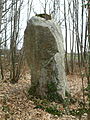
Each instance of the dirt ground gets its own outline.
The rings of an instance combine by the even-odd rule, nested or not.
[[[79,120],[77,116],[77,118],[71,115],[65,115],[58,117],[56,114],[55,116],[48,113],[41,109],[34,109],[35,107],[35,105],[33,101],[27,98],[27,91],[30,85],[30,76],[29,71],[26,71],[21,77],[17,84],[11,84],[10,82],[6,82],[0,81],[0,120]],[[81,99],[82,95],[81,92],[80,92],[82,88],[82,80],[80,76],[78,75],[68,75],[67,78],[70,90],[72,95],[78,97],[78,98],[80,97]],[[82,118],[82,120],[86,120],[86,116],[85,114]],[[86,86],[86,78],[84,78],[84,83]],[[75,107],[74,105],[70,107]]]

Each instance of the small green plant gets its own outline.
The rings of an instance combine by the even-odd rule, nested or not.
[[[43,100],[41,100],[41,104],[47,106],[50,104],[50,101],[49,101],[45,99]]]
[[[84,113],[88,113],[88,109],[86,108],[77,108],[79,109],[74,109],[69,111],[71,115],[79,117],[80,120],[83,114],[84,116]]]
[[[44,110],[45,109],[43,105],[37,105],[33,108],[36,109],[40,109]]]
[[[28,91],[28,94],[31,95],[35,96],[36,91],[36,87],[38,86],[31,86]]]
[[[88,84],[88,86],[83,90],[89,91],[90,89],[90,84]]]
[[[48,107],[44,110],[47,112],[54,115],[61,116],[64,114],[62,111],[58,110],[55,106],[50,106],[52,107]]]
[[[39,99],[34,97],[33,100],[36,106],[35,105],[34,109],[41,109],[51,114],[59,116],[63,115],[65,113],[61,110],[59,110],[60,107],[58,103],[48,101],[47,99],[41,100]]]
[[[10,110],[8,106],[7,105],[3,105],[2,107],[2,111],[7,112],[11,111]]]

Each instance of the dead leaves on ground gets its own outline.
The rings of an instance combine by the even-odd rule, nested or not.
[[[77,120],[79,119],[74,117],[74,116],[69,115],[65,115],[58,117],[56,114],[55,116],[50,114],[46,112],[42,109],[33,109],[35,108],[35,104],[34,101],[31,100],[27,98],[27,91],[30,85],[30,77],[29,73],[26,73],[25,75],[21,77],[18,83],[14,84],[8,83],[10,82],[5,83],[1,82],[0,85],[0,120]],[[68,77],[67,75],[68,82],[70,87],[71,93],[74,97],[74,95],[77,97],[82,97],[81,92],[80,92],[82,88],[81,89],[82,84],[81,86],[82,81],[81,83],[81,78],[79,76],[73,75],[69,75]],[[69,105],[70,109],[75,109],[76,107],[76,105],[71,105],[70,107]],[[59,107],[58,108],[59,110],[64,111],[64,109],[62,105]],[[86,120],[85,116],[83,119],[82,117],[82,120]],[[86,78],[84,81],[86,85]],[[41,102],[40,100],[39,102]]]

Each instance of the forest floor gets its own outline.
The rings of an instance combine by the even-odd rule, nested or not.
[[[24,75],[23,73],[19,81],[15,84],[11,84],[10,82],[6,81],[0,81],[0,120],[79,120],[79,118],[71,115],[65,115],[59,116],[50,114],[44,110],[39,108],[37,109],[35,109],[36,103],[35,105],[35,100],[33,100],[27,97],[27,92],[30,86],[30,76],[29,71],[24,71]],[[82,80],[80,76],[76,74],[72,75],[68,75],[67,78],[69,86],[71,93],[72,96],[74,96],[79,99],[81,98],[82,100],[82,91],[81,93],[82,85]],[[68,107],[71,109],[75,108],[78,106],[75,104],[73,104]],[[59,109],[63,111],[64,111],[64,109],[62,105],[59,105]],[[86,114],[84,114],[81,120],[86,120]],[[84,85],[86,86],[87,81],[85,77],[84,80]],[[53,102],[49,104],[57,104]],[[40,100],[39,101],[40,103]]]

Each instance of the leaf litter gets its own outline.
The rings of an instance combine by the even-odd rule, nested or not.
[[[78,117],[73,116],[71,115],[67,115],[59,116],[50,114],[44,110],[42,109],[35,109],[36,106],[34,101],[28,99],[27,95],[27,91],[29,88],[31,83],[30,79],[30,75],[28,71],[26,71],[21,77],[17,84],[11,84],[10,82],[6,82],[0,81],[0,120],[79,120]],[[76,97],[77,98],[82,98],[82,91],[81,93],[82,87],[81,89],[82,84],[82,80],[80,76],[78,75],[69,75],[67,76],[69,87],[70,87],[71,95]],[[70,106],[69,105],[70,109],[72,109],[78,106],[75,104],[74,104]],[[84,80],[85,87],[87,85],[86,82],[87,84],[86,77]],[[82,120],[86,120],[86,116],[85,114],[82,118]],[[61,104],[59,109],[64,111],[64,110]]]

